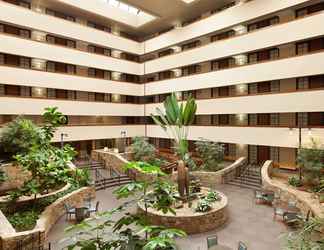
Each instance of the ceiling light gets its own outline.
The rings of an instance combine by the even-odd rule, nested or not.
[[[184,2],[188,4],[192,3],[193,2],[197,0],[181,0]]]

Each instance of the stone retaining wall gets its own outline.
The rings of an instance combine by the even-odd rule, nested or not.
[[[295,201],[298,207],[302,212],[305,216],[310,209],[314,215],[320,217],[324,218],[324,204],[320,203],[318,198],[314,194],[299,190],[289,185],[281,180],[277,178],[272,178],[273,166],[272,161],[266,161],[261,170],[262,180],[262,185],[264,189],[272,190],[280,195],[280,200],[286,202],[291,201]]]
[[[3,170],[6,175],[7,179],[6,181],[1,184],[0,185],[0,193],[4,193],[10,190],[18,188],[22,186],[24,182],[30,178],[30,173],[23,171],[21,167],[10,163],[8,164],[4,164],[0,166],[0,169]]]
[[[245,158],[247,157],[241,157],[232,164],[223,169],[220,170],[215,172],[197,171],[191,171],[190,174],[199,179],[202,185],[203,186],[210,187],[217,184],[223,184],[225,175],[231,173],[229,172],[233,172],[233,179],[234,177],[234,170],[244,164],[246,164],[247,159]]]
[[[7,250],[7,249],[16,250],[17,242],[33,235],[40,235],[40,243],[44,243],[48,233],[52,227],[57,221],[61,216],[65,214],[64,203],[68,204],[72,206],[81,206],[83,203],[85,198],[91,197],[95,197],[95,191],[94,187],[84,187],[56,200],[55,202],[46,208],[40,216],[34,229],[29,231],[21,232],[16,232],[12,226],[0,210],[0,223],[1,227],[0,232],[0,249]]]

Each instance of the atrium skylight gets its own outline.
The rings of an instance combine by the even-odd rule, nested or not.
[[[139,15],[141,11],[140,9],[139,11],[139,9],[129,5],[125,3],[123,3],[117,0],[104,0],[109,4],[115,7],[118,7],[120,9],[128,12],[135,15]]]

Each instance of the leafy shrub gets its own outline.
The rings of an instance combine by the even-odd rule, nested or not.
[[[32,211],[27,211],[19,212],[15,213],[7,218],[8,220],[17,231],[22,232],[20,231],[25,231],[33,229],[35,225],[38,218],[39,214],[37,211],[31,210]]]
[[[210,171],[217,171],[221,169],[221,168],[223,168],[218,165],[223,161],[224,157],[224,148],[223,144],[219,144],[219,143],[204,139],[201,139],[195,143],[196,147],[196,150],[199,154],[203,161],[202,167],[207,170]]]
[[[220,201],[221,199],[221,197],[217,192],[213,191],[209,191],[206,196],[206,199],[211,202]]]
[[[144,137],[133,137],[132,140],[131,148],[134,155],[134,160],[137,161],[147,161],[155,157],[155,154],[156,150],[154,146],[148,142],[148,139]]]
[[[5,172],[1,169],[0,170],[0,185],[7,180],[7,177]]]
[[[319,143],[319,142],[312,139],[310,147],[304,148],[299,149],[298,152],[297,160],[298,164],[301,168],[301,169],[303,176],[315,186],[318,185],[322,176],[322,172],[324,169],[324,165],[323,161],[324,157],[324,146]]]
[[[288,184],[295,187],[299,187],[303,185],[302,184],[298,177],[294,176],[292,176],[288,178]]]
[[[25,119],[23,117],[19,117],[14,120],[6,125],[3,130],[2,135],[0,139],[0,144],[2,145],[4,152],[8,154],[10,159],[17,154],[24,154],[28,152],[31,147],[35,144],[39,143],[43,138],[44,134],[43,134],[41,129],[34,124],[31,120]]]
[[[211,210],[212,206],[211,207],[211,202],[207,199],[204,198],[204,199],[199,200],[197,204],[197,207],[195,209],[196,212],[207,212]]]

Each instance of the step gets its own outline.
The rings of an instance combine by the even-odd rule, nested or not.
[[[253,176],[247,175],[243,175],[241,176],[236,177],[239,178],[248,179],[255,180],[259,180],[260,182],[261,178],[260,176]]]
[[[257,186],[261,186],[261,182],[253,182],[245,180],[235,179],[228,182],[230,183],[234,183],[243,184],[241,183],[248,185]]]
[[[231,181],[227,183],[227,184],[236,186],[241,187],[247,188],[255,190],[259,190],[261,189],[261,185],[253,185],[239,182],[235,182]]]

